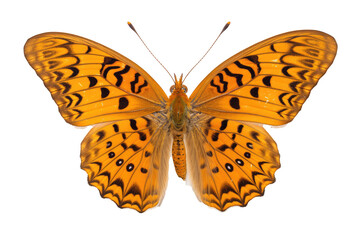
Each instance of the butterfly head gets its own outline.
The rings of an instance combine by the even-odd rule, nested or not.
[[[175,84],[176,85],[172,85],[170,88],[170,92],[173,94],[179,94],[181,93],[186,94],[187,92],[187,88],[184,84],[183,86],[183,75],[182,73],[179,79],[177,79],[177,78],[175,74],[174,73],[175,80],[174,82]]]

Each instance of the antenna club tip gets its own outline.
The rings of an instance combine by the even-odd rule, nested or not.
[[[221,32],[222,33],[229,27],[230,23],[230,21],[226,23]]]
[[[128,21],[127,23],[130,28],[135,32],[136,32],[135,28],[134,27],[131,23],[131,22]]]

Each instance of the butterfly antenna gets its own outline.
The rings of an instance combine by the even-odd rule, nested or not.
[[[140,36],[137,32],[133,25],[129,22],[127,22],[128,26],[134,31],[144,45],[150,53],[155,59],[166,71],[169,75],[175,84],[175,80],[174,79],[169,72],[164,66],[155,56],[147,46]]]
[[[213,43],[207,51],[201,58],[190,70],[186,75],[183,81],[184,82],[187,77],[194,68],[199,64],[212,48],[219,38],[224,31],[229,27],[230,23],[231,22],[227,22],[220,33],[217,37]]]

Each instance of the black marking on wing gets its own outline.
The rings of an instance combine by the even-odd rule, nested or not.
[[[72,103],[73,101],[71,97],[69,96],[65,96],[65,98],[69,100],[69,102],[66,107],[68,108]]]
[[[226,74],[227,75],[233,77],[237,78],[236,79],[237,84],[239,87],[243,85],[242,81],[243,75],[241,74],[235,74],[230,71],[226,68],[223,70]]]
[[[143,132],[138,132],[139,136],[139,138],[141,141],[145,141],[146,139],[147,138],[145,133]]]
[[[106,80],[107,75],[109,71],[114,69],[118,69],[121,67],[117,66],[109,66],[111,67],[107,67],[102,74]]]
[[[130,121],[130,125],[133,130],[138,130],[137,124],[136,120],[132,119],[128,120]]]
[[[125,151],[127,149],[127,145],[128,144],[124,143],[119,144],[122,146]]]
[[[211,137],[213,141],[217,141],[218,139],[219,134],[220,133],[217,132],[213,133]]]
[[[76,67],[69,67],[68,69],[72,71],[73,73],[68,77],[70,78],[74,77],[78,75],[79,71]]]
[[[298,81],[295,81],[291,83],[290,82],[289,86],[294,92],[298,92],[297,88],[295,87],[302,82]]]
[[[110,186],[113,185],[119,186],[122,190],[123,192],[124,185],[123,181],[119,178],[115,179],[110,185]]]
[[[113,127],[115,132],[119,132],[119,128],[117,124],[113,124]]]
[[[115,85],[118,87],[120,87],[122,83],[123,79],[122,74],[124,74],[128,72],[129,72],[130,68],[127,64],[124,69],[120,71],[115,72],[114,75],[117,79],[117,81]]]
[[[257,65],[258,71],[259,73],[261,69],[260,64],[258,60],[258,56],[256,55],[252,55],[254,56],[249,56],[245,58]]]
[[[279,116],[281,116],[283,118],[285,117],[282,115],[282,111],[283,112],[287,109],[283,109],[277,112]]]
[[[259,92],[259,88],[257,87],[255,87],[251,89],[250,92],[250,93],[253,97],[258,98],[259,97],[258,90]]]
[[[83,98],[82,97],[79,93],[74,93],[73,95],[77,97],[78,99],[78,100],[75,105],[76,107],[79,103],[80,105],[80,101],[81,102]]]
[[[242,64],[238,61],[235,61],[234,64],[239,68],[244,69],[250,72],[251,76],[251,78],[254,78],[255,76],[255,71],[253,70],[254,69],[248,66],[246,66]]]
[[[273,52],[277,52],[276,51],[274,47],[274,44],[271,44],[270,48]]]
[[[58,81],[62,78],[64,74],[61,72],[56,71],[52,72],[56,75],[56,77],[55,81]]]
[[[315,57],[319,57],[318,56],[320,52],[319,50],[310,48],[308,49],[306,49],[305,52],[310,55]]]
[[[90,81],[89,88],[95,86],[97,83],[97,79],[94,77],[90,77],[92,76],[88,77],[89,81]]]
[[[273,76],[267,76],[262,79],[262,80],[265,86],[271,87],[271,77]]]
[[[224,144],[219,147],[218,148],[219,150],[223,152],[227,149],[229,148],[229,146],[225,144]]]
[[[106,88],[101,88],[101,98],[106,98],[110,93],[110,91]]]
[[[117,60],[113,58],[109,57],[104,57],[104,62],[103,60],[102,66],[100,70],[100,73],[104,74],[103,73],[104,68],[106,65],[110,65],[116,62]],[[107,74],[106,72],[105,77]]]
[[[138,185],[137,184],[133,184],[135,185],[132,185],[129,189],[126,194],[127,195],[131,194],[135,196],[135,195],[139,195],[141,199],[141,191]],[[140,205],[139,208],[141,208]]]
[[[285,66],[287,67],[283,67],[282,72],[285,76],[292,77],[292,75],[288,73],[288,71],[291,67],[292,69],[292,66]]]
[[[312,68],[313,68],[314,60],[312,59],[304,59],[300,61],[301,63],[307,67]]]
[[[59,61],[48,61],[49,67],[49,69],[52,69],[57,67],[60,63]]]
[[[216,87],[218,93],[223,93],[227,91],[227,88],[228,82],[223,80],[223,75],[224,74],[220,73],[216,75],[219,77],[220,84],[221,82],[223,85],[223,90],[220,89],[222,88],[218,85],[214,84],[214,80],[212,79],[210,83],[211,86]]]
[[[91,47],[89,46],[87,46],[87,51],[84,53],[87,54],[91,51]]]
[[[284,100],[283,102],[283,97],[284,97],[289,93],[283,93],[281,94],[280,94],[278,98],[281,104],[284,105],[285,105]]]
[[[296,98],[296,95],[291,95],[293,96],[289,97],[288,101],[291,107],[292,106],[293,106],[292,100],[295,96]]]
[[[142,149],[140,147],[134,144],[133,144],[128,147],[132,149],[133,149],[134,152],[139,151],[137,150]]]
[[[130,83],[131,87],[131,91],[136,94],[137,94],[141,92],[141,88],[146,87],[148,84],[146,80],[145,79],[143,84],[139,86],[137,92],[135,89],[136,84],[139,82],[139,78],[140,74],[138,73],[136,73],[135,76],[135,80],[131,82]]]
[[[79,114],[75,119],[79,118],[83,113],[82,111],[75,109],[72,110],[76,112]]]
[[[258,137],[260,134],[254,131],[252,131],[251,134],[252,138],[259,142],[260,141]]]
[[[105,136],[105,132],[103,131],[99,131],[98,133],[97,131],[97,135],[100,137],[97,139],[97,142],[101,141],[104,137]]]
[[[71,86],[71,85],[65,82],[61,82],[60,84],[64,86],[65,89],[63,90],[62,94],[64,94],[68,92],[70,90]]]
[[[223,120],[221,123],[220,131],[221,130],[225,130],[227,126],[228,122],[228,120]]]
[[[310,71],[306,70],[303,70],[299,72],[298,71],[298,75],[302,80],[306,80],[305,76],[304,75]]]

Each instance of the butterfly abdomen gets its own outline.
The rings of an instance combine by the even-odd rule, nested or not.
[[[184,180],[185,180],[186,176],[186,156],[184,143],[183,136],[182,134],[174,134],[173,137],[174,137],[173,142],[172,151],[172,155],[175,168],[177,175]]]

